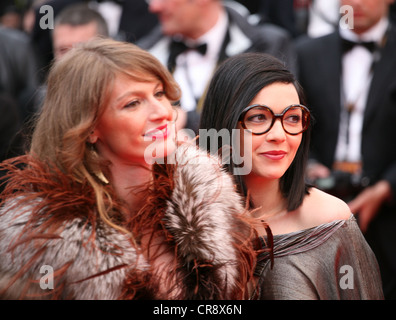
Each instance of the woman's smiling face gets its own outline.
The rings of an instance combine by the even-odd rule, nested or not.
[[[259,178],[271,180],[280,179],[290,166],[294,159],[302,139],[302,134],[294,135],[287,134],[283,129],[281,121],[277,119],[269,131],[261,135],[254,135],[245,130],[242,136],[251,140],[252,149],[252,169],[250,174],[244,178]],[[258,104],[270,107],[275,114],[281,114],[284,109],[288,106],[301,103],[296,89],[293,84],[277,83],[273,83],[263,88],[250,103],[250,105]]]
[[[111,91],[109,102],[99,119],[96,127],[90,137],[90,142],[95,143],[99,154],[114,164],[119,163],[130,165],[138,164],[147,165],[150,160],[147,153],[148,148],[157,150],[157,157],[165,156],[174,150],[175,146],[174,142],[175,138],[174,123],[171,122],[173,117],[173,109],[170,102],[166,96],[163,85],[160,80],[154,78],[147,82],[139,82],[125,75],[118,75],[114,81],[114,85]],[[155,144],[154,148],[151,144]]]

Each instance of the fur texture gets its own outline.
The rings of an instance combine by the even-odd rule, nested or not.
[[[200,286],[204,287],[216,284],[220,290],[212,290],[216,298],[230,298],[230,289],[236,285],[238,276],[238,266],[240,258],[236,251],[234,235],[236,230],[235,219],[236,215],[243,213],[244,209],[241,199],[235,191],[231,177],[220,169],[219,160],[204,153],[199,154],[192,148],[181,147],[176,154],[179,160],[174,177],[175,185],[165,213],[165,225],[174,238],[177,249],[177,255],[181,263],[187,266],[184,270],[186,278],[190,277],[193,287],[189,288],[192,293],[197,292]],[[195,281],[198,272],[201,272],[199,279],[206,284]],[[193,272],[195,268],[202,268],[198,271]]]
[[[140,298],[210,299],[243,298],[246,283],[253,269],[253,254],[250,250],[251,229],[241,216],[245,211],[240,197],[235,191],[231,177],[222,170],[218,160],[193,146],[182,145],[175,154],[175,164],[157,165],[154,170],[155,179],[152,187],[147,191],[146,204],[134,220],[129,222],[129,228],[135,235],[142,226],[150,226],[154,234],[159,234],[165,241],[166,251],[174,257],[166,268],[176,287],[171,290],[173,294],[156,294],[161,283],[151,265],[150,254],[147,260],[141,253],[141,248],[134,245],[128,236],[96,219],[92,194],[87,186],[77,186],[58,179],[52,185],[44,187],[45,182],[31,184],[38,175],[42,181],[51,180],[53,174],[40,167],[32,166],[31,172],[10,166],[6,168],[14,174],[8,175],[10,187],[18,197],[10,197],[3,205],[0,214],[0,296],[4,298],[121,299]],[[51,266],[54,270],[54,289],[41,289],[44,274],[41,266]]]
[[[76,218],[70,221],[65,220],[59,234],[37,234],[26,232],[24,227],[29,224],[29,216],[34,205],[26,203],[22,212],[19,208],[8,210],[6,206],[2,211],[0,227],[0,252],[1,260],[0,264],[2,289],[6,284],[6,279],[11,281],[12,286],[5,294],[4,298],[50,298],[73,299],[115,299],[119,297],[126,273],[127,267],[143,274],[148,270],[148,266],[143,257],[137,254],[126,236],[106,225],[97,226],[94,239],[91,227],[81,218]],[[43,290],[40,286],[40,280],[46,274],[40,269],[44,266],[51,266],[55,272],[54,290]]]

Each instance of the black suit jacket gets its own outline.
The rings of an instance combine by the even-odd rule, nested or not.
[[[308,105],[315,119],[313,126],[311,156],[320,162],[331,168],[335,155],[341,111],[341,82],[341,46],[339,32],[314,39],[306,39],[299,41],[296,45],[298,60],[299,80],[305,91]],[[385,179],[391,183],[394,194],[396,194],[396,64],[396,27],[392,25],[388,31],[386,45],[381,49],[380,58],[374,68],[373,77],[369,91],[364,117],[362,140],[363,173],[369,180],[372,185],[379,180]]]
[[[38,76],[37,78],[38,67],[36,58],[33,52],[29,37],[21,31],[9,28],[2,27],[0,26],[0,90],[6,93],[16,101],[20,116],[23,121],[27,120],[35,112],[32,99],[38,87]]]
[[[339,33],[335,33],[319,38],[300,41],[296,46],[298,58],[299,79],[306,93],[307,104],[316,120],[313,126],[311,156],[320,162],[331,168],[334,160],[341,112],[341,87],[341,44]],[[387,180],[391,185],[394,197],[396,196],[396,31],[395,26],[391,26],[388,32],[386,44],[381,51],[381,59],[374,65],[373,76],[369,91],[364,115],[361,147],[363,164],[363,174],[372,185],[383,179]],[[396,299],[396,252],[394,246],[396,242],[396,209],[395,200],[390,203],[384,203],[380,210],[370,224],[365,236],[376,256],[380,266],[384,293],[386,299]]]

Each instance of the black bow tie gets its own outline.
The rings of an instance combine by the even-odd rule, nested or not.
[[[370,52],[374,52],[377,48],[377,46],[376,42],[372,41],[368,42],[356,42],[345,39],[342,39],[342,47],[343,53],[345,53],[351,50],[356,46],[363,46],[369,50]]]
[[[207,44],[202,44],[195,46],[189,46],[187,45],[183,42],[175,40],[171,42],[170,47],[170,54],[168,60],[168,66],[169,70],[173,71],[175,67],[176,63],[176,59],[178,55],[189,50],[194,50],[202,54],[203,55],[205,55],[207,50]]]

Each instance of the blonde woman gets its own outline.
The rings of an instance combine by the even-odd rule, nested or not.
[[[26,155],[3,163],[2,168],[8,170],[0,215],[0,293],[2,298],[119,299],[153,298],[168,299],[236,299],[246,297],[246,287],[254,259],[249,243],[250,229],[242,216],[244,209],[228,175],[220,170],[218,160],[191,146],[175,144],[175,110],[172,104],[180,98],[179,88],[167,70],[150,54],[131,44],[107,40],[96,39],[73,49],[53,65],[48,80],[48,92],[32,138],[31,149]]]

